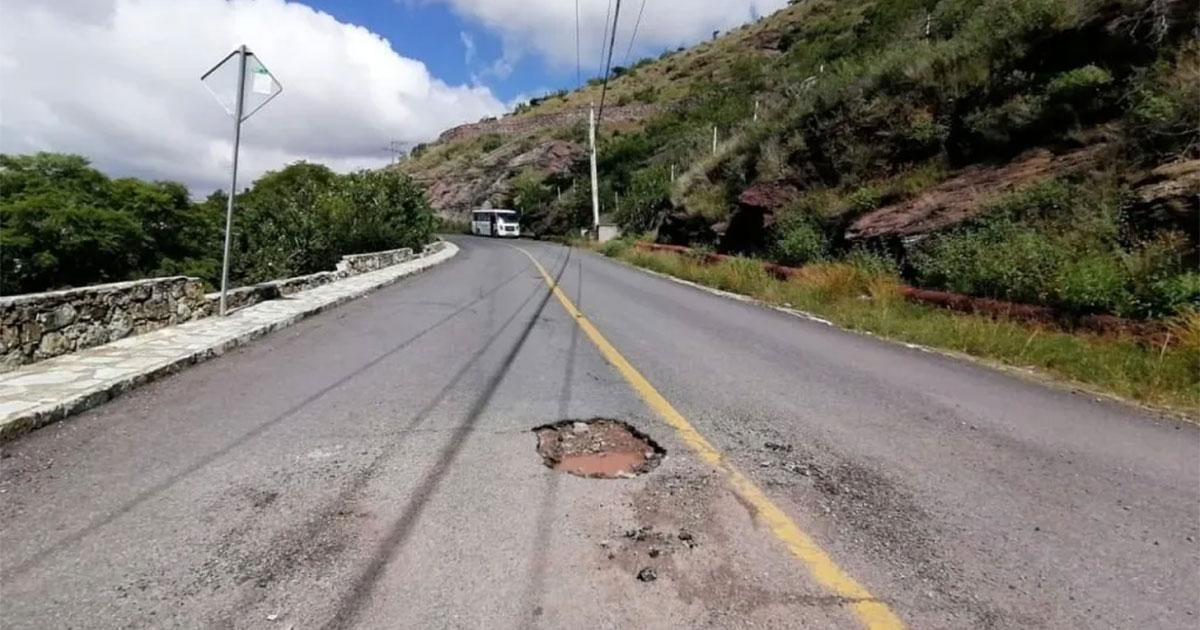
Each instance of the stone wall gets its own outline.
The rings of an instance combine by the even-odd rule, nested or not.
[[[337,272],[346,275],[355,275],[372,271],[411,260],[414,256],[413,250],[408,248],[363,254],[349,255],[343,257],[336,267]]]
[[[176,324],[216,314],[219,310],[219,292],[205,294],[201,280],[185,277],[165,277],[0,298],[0,373],[28,364]],[[227,309],[231,311],[407,261],[415,257],[412,248],[344,256],[334,270],[241,287],[227,291]],[[425,247],[423,256],[438,251],[446,245],[439,240]]]
[[[341,279],[373,271],[411,260],[415,257],[412,248],[401,248],[393,250],[343,256],[336,266],[335,270],[278,280],[242,287],[228,291],[226,300],[227,310],[231,311],[317,287]],[[445,244],[439,241],[426,246],[422,256],[439,251]],[[208,295],[214,313],[219,311],[219,292]]]
[[[313,274],[280,280],[276,280],[232,289],[227,292],[226,301],[227,311],[233,311],[266,301],[276,299],[297,292],[321,286],[345,276],[335,272],[320,272]],[[214,313],[219,312],[220,292],[215,292],[207,295]]]
[[[8,371],[18,366],[110,342],[129,336],[207,316],[213,311],[199,280],[185,277],[166,277],[85,287],[44,293],[20,295],[0,298],[0,372]]]

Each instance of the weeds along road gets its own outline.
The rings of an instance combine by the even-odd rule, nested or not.
[[[5,628],[950,628],[1195,628],[1200,614],[1200,431],[936,355],[837,330],[643,274],[592,254],[544,244],[519,243],[563,289],[557,296],[530,257],[504,242],[456,237],[463,251],[449,263],[3,446],[0,464],[0,624]],[[658,468],[630,479],[586,479],[553,471],[542,464],[531,428],[558,420],[599,417],[625,420],[667,450]]]

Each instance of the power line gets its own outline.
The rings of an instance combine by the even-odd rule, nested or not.
[[[621,0],[616,0],[615,8],[613,16],[613,22],[610,42],[608,48],[608,58],[605,70],[600,103],[597,115],[597,126],[602,118],[605,97],[610,76],[612,55],[619,17],[619,12]]]
[[[608,37],[609,21],[611,13],[611,6],[612,0],[609,1],[605,14],[606,21],[601,39],[601,47],[600,56],[598,60],[598,69],[602,70],[604,67],[606,39]]]
[[[645,6],[647,0],[642,0],[641,3],[638,14],[624,59],[621,65],[628,67],[629,59],[636,37]]]

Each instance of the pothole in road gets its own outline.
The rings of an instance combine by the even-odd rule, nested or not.
[[[625,422],[609,419],[598,418],[584,421],[567,420],[534,428],[537,439],[537,450],[546,465],[554,470],[584,477],[601,478],[627,478],[646,473],[658,466],[666,451],[657,443]]]

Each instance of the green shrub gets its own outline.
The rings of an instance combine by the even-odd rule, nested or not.
[[[945,142],[949,135],[949,130],[946,126],[931,118],[920,118],[911,122],[906,131],[905,138],[910,146],[908,151],[919,154],[926,153],[939,148]]]
[[[1167,317],[1200,302],[1200,274],[1186,268],[1187,239],[1181,235],[1165,235],[1127,251],[1123,250],[1110,192],[1103,181],[1072,185],[1053,181],[1011,193],[994,203],[983,216],[945,232],[928,237],[914,248],[908,261],[918,283],[968,294],[1055,306],[1071,313],[1110,313],[1124,316]]]
[[[994,298],[1036,303],[1045,302],[1053,293],[1053,284],[1060,266],[1061,250],[1040,231],[1005,221],[993,221],[976,228],[960,228],[947,233],[931,237],[919,244],[909,258],[919,284],[943,288],[956,292]]]
[[[868,186],[860,188],[850,195],[848,200],[851,211],[858,213],[862,213],[877,208],[880,204],[884,192],[877,188]]]
[[[772,257],[775,262],[789,266],[799,266],[823,260],[828,256],[829,248],[828,239],[813,221],[802,215],[790,217],[781,222],[775,242],[772,248]]]
[[[659,97],[659,89],[655,86],[651,85],[637,91],[633,95],[633,99],[643,103],[653,103],[657,101]]]
[[[1195,309],[1200,308],[1200,272],[1188,271],[1165,277],[1153,281],[1136,296],[1138,314],[1149,317],[1162,317],[1182,312],[1188,308]]]
[[[1151,67],[1138,72],[1125,98],[1129,110],[1123,134],[1126,151],[1138,161],[1153,162],[1169,156],[1200,149],[1200,100],[1196,93],[1196,86],[1200,81],[1200,44],[1194,41],[1172,62],[1163,59]]]
[[[1000,105],[975,111],[967,116],[964,121],[966,127],[971,136],[971,141],[977,146],[968,148],[974,151],[984,151],[1004,148],[1012,145],[1017,137],[1027,132],[1039,122],[1043,113],[1044,101],[1042,97],[1029,94],[1019,94]]]
[[[484,153],[488,153],[498,148],[504,144],[504,138],[498,134],[488,134],[483,137],[480,145],[481,149]]]
[[[663,213],[669,205],[670,176],[668,170],[661,166],[653,166],[633,173],[629,187],[623,197],[621,206],[615,217],[618,224],[628,233],[641,233],[657,227]]]
[[[1130,296],[1127,289],[1128,279],[1126,269],[1112,253],[1105,255],[1097,255],[1066,261],[1058,276],[1052,301],[1058,306],[1074,313],[1123,313],[1128,311]]]
[[[1085,103],[1099,94],[1101,90],[1112,83],[1113,78],[1110,72],[1094,65],[1089,65],[1059,74],[1049,81],[1045,89],[1045,96],[1053,102]]]
[[[1128,272],[1132,297],[1131,312],[1142,317],[1161,317],[1173,315],[1191,307],[1200,307],[1200,272],[1187,267],[1185,254],[1190,246],[1184,234],[1166,233],[1140,245],[1124,256],[1124,263]]]
[[[1031,221],[1060,219],[1069,214],[1069,209],[1079,201],[1079,190],[1059,180],[1049,179],[1008,193],[989,203],[982,220],[990,220],[993,216],[1015,221]]]
[[[588,133],[588,127],[586,122],[581,120],[571,124],[553,129],[552,138],[578,143],[583,143],[587,141]]]
[[[623,237],[608,241],[600,246],[600,252],[606,256],[613,257],[617,257],[623,254],[626,250],[633,245],[630,239]]]
[[[854,248],[843,258],[843,262],[869,275],[881,275],[896,276],[899,272],[898,265],[893,257],[882,251],[859,246]]]

